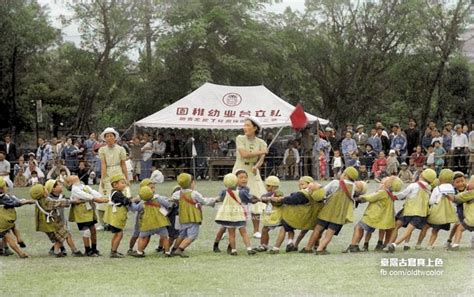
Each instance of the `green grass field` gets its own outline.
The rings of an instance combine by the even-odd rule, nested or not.
[[[260,254],[251,257],[246,255],[242,241],[238,237],[239,256],[231,257],[224,253],[217,254],[212,252],[212,246],[218,226],[213,222],[216,209],[205,207],[204,220],[199,238],[188,250],[189,258],[166,258],[153,252],[159,238],[153,239],[147,250],[147,257],[140,259],[129,257],[122,259],[112,259],[108,257],[111,235],[107,232],[98,232],[98,247],[104,256],[97,258],[53,258],[47,254],[51,245],[45,234],[34,231],[34,206],[25,206],[18,209],[18,225],[28,246],[26,250],[33,258],[22,260],[15,256],[0,257],[0,276],[1,296],[38,295],[44,296],[69,295],[107,296],[112,295],[257,295],[371,295],[410,296],[414,295],[471,296],[474,289],[473,251],[470,247],[471,234],[465,233],[460,252],[446,252],[442,246],[448,237],[448,232],[441,232],[434,250],[412,250],[405,252],[399,250],[394,254],[376,253],[344,254],[340,253],[351,241],[353,224],[347,225],[329,246],[330,255],[322,256],[295,253],[274,255]],[[390,257],[405,258],[440,258],[444,261],[441,276],[381,276],[381,259]],[[208,196],[215,196],[221,188],[221,182],[198,182],[197,190]],[[122,252],[126,251],[133,226],[134,214],[130,214],[125,235],[120,248]],[[156,190],[161,194],[169,194],[175,183],[165,182]],[[284,181],[281,188],[285,194],[296,189],[296,182]],[[71,227],[77,247],[83,248],[80,235],[74,223]],[[357,221],[362,216],[365,206],[361,204],[354,214]],[[28,189],[18,189],[17,196],[26,197]],[[377,231],[372,238],[370,249],[374,248],[377,238]],[[277,234],[273,230],[270,241],[272,245]],[[418,230],[411,239],[412,247],[418,235]],[[226,242],[222,242],[221,249],[225,250]],[[402,202],[397,202],[397,210],[401,207]],[[376,184],[371,183],[369,188],[374,189]],[[259,243],[253,238],[254,246]]]

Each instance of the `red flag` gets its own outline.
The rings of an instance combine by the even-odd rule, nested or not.
[[[294,111],[291,113],[290,118],[292,124],[292,128],[295,130],[299,130],[303,129],[307,125],[308,121],[303,108],[300,104],[297,104]]]

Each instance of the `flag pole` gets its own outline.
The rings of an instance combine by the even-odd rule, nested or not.
[[[282,131],[284,127],[285,126],[282,126],[275,135],[270,143],[267,147],[268,150],[274,143],[279,135]]]

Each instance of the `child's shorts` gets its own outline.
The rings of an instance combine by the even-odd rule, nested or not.
[[[433,229],[434,230],[444,230],[449,231],[450,229],[450,224],[448,223],[446,224],[429,224]]]
[[[0,239],[3,239],[4,238],[6,234],[10,232],[10,230],[11,230],[13,229],[10,229],[0,232]]]
[[[81,231],[85,229],[88,229],[94,226],[97,222],[97,221],[93,220],[95,221],[81,223],[77,223],[77,224],[79,231]]]
[[[361,221],[359,221],[358,224],[362,229],[368,233],[373,233],[375,230],[375,228],[371,227],[363,222]]]
[[[337,224],[326,221],[319,219],[318,218],[317,225],[318,225],[322,226],[324,230],[329,229],[333,230],[335,232],[334,235],[337,236],[341,230],[343,226],[344,225],[338,224]]]
[[[181,224],[181,227],[179,231],[179,237],[193,240],[197,239],[199,233],[200,225],[195,223],[190,223],[186,224]]]
[[[474,226],[471,226],[467,225],[463,220],[462,225],[466,230],[470,232],[474,232]]]
[[[139,232],[139,237],[143,238],[144,237],[149,237],[156,234],[156,235],[161,236],[168,236],[168,231],[166,227],[161,227],[163,228],[159,228],[147,231],[141,232]]]
[[[409,224],[413,225],[416,229],[420,229],[421,230],[427,222],[427,218],[426,217],[416,216],[403,216],[402,219],[403,225],[406,226]]]
[[[246,227],[246,221],[242,221],[234,222],[226,221],[216,220],[215,222],[223,227],[228,228],[232,228],[239,229],[245,227]]]
[[[460,204],[456,206],[456,212],[460,222],[462,222],[464,219],[464,209],[463,204]]]
[[[109,225],[109,229],[112,234],[114,234],[122,232],[124,230],[115,227],[111,225]]]
[[[294,228],[287,223],[285,222],[287,221],[281,220],[281,226],[284,228],[285,232],[292,232],[296,229]]]
[[[408,224],[407,222],[406,224],[403,216],[403,207],[400,211],[399,210],[395,216],[395,220],[397,221],[401,221],[403,223],[402,226],[404,228],[406,228]]]

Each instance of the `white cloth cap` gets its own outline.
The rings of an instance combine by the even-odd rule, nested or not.
[[[99,139],[105,141],[105,135],[109,133],[113,133],[115,136],[115,137],[117,141],[119,137],[119,133],[113,128],[109,127],[107,128],[101,133],[99,138],[101,138]]]

